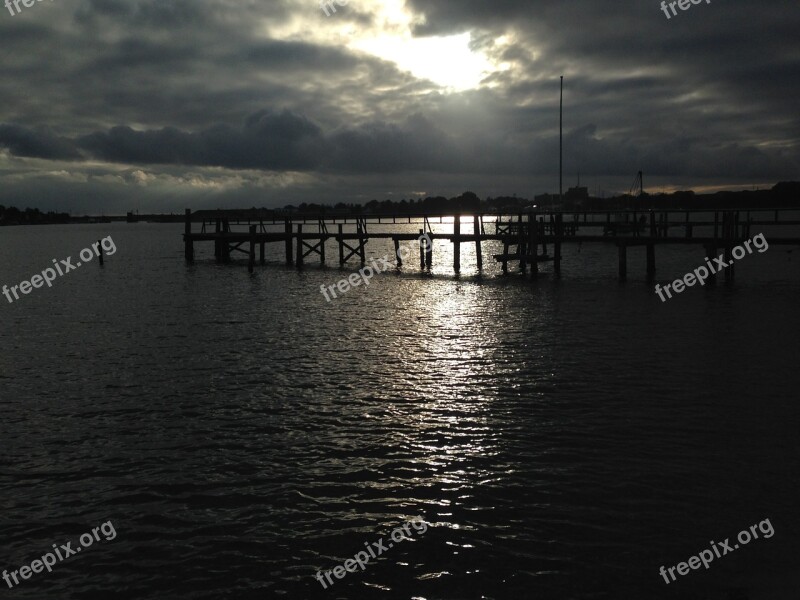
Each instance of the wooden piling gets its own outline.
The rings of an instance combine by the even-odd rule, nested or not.
[[[453,248],[454,272],[456,273],[460,273],[460,215],[457,214],[454,218],[454,234],[453,238],[454,250]]]
[[[426,244],[425,259],[426,269],[430,271],[432,267],[433,242],[432,236],[429,233],[429,239],[431,240],[430,244]]]
[[[396,260],[396,267],[402,267],[402,256],[400,253],[399,238],[393,238],[394,249]]]
[[[255,259],[256,231],[256,225],[251,225],[249,228],[250,239],[249,239],[248,272],[253,274]]]
[[[523,224],[523,215],[519,214],[518,230],[517,234],[519,262],[519,269],[522,273],[526,272],[527,263],[526,256],[526,247],[525,228]],[[535,221],[535,217],[531,214],[529,217],[529,222],[528,231],[530,231],[531,223]],[[534,254],[536,250],[534,247]]]
[[[229,242],[226,236],[230,231],[230,226],[228,218],[222,218],[221,221],[222,237],[220,249],[221,254],[221,258],[224,263],[230,262],[230,247]]]
[[[555,275],[560,276],[561,270],[560,264],[561,262],[561,248],[563,233],[563,216],[560,212],[556,217],[555,226],[554,257],[553,271]]]
[[[222,244],[219,235],[221,231],[221,219],[217,217],[215,220],[215,233],[217,234],[214,241],[215,247],[215,258],[218,262],[222,260]]]
[[[297,228],[296,251],[296,265],[299,270],[303,267],[303,248],[302,233],[303,225],[298,223]]]
[[[103,267],[104,261],[102,242],[99,239],[97,242],[97,253],[96,251],[99,261],[99,265]]]
[[[287,266],[291,266],[293,264],[292,239],[292,221],[286,218],[284,222],[285,226],[285,232],[286,236],[285,241],[285,257]]]
[[[357,224],[357,232],[359,240],[359,254],[360,260],[362,267],[365,263],[364,232],[364,221],[360,218]]]
[[[345,261],[344,258],[344,250],[343,229],[343,225],[338,223],[338,235],[339,257],[339,262],[340,266],[343,266]]]
[[[426,254],[425,247],[425,242],[423,237],[424,231],[423,229],[419,229],[419,240],[420,262],[420,269],[423,270],[425,269],[425,258],[426,260],[425,252]]]
[[[541,233],[542,249],[542,253],[545,257],[547,255],[547,251],[546,240],[544,234],[545,225],[544,221],[544,217],[539,217],[539,230]],[[536,248],[534,247],[532,252],[535,256],[536,252]],[[534,226],[536,222],[534,218]]]
[[[538,259],[537,252],[539,228],[539,224],[534,214],[529,215],[528,231],[529,239],[527,252],[531,255],[529,260],[530,264],[531,276],[535,278],[538,274]]]
[[[476,257],[477,267],[479,271],[482,271],[482,252],[480,236],[482,232],[481,231],[481,219],[477,214],[474,218],[474,223],[473,230],[476,237]]]

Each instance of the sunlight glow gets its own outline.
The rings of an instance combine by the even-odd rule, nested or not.
[[[464,33],[457,36],[414,38],[409,35],[399,36],[385,36],[352,42],[350,46],[395,63],[398,67],[411,73],[416,77],[429,80],[439,85],[454,91],[460,91],[477,88],[483,78],[494,70],[493,66],[485,56],[469,49],[470,33]]]

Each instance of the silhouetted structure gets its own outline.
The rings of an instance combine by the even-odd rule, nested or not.
[[[266,243],[284,243],[286,264],[301,268],[307,255],[316,254],[325,265],[325,242],[335,240],[339,249],[339,264],[344,265],[352,256],[358,256],[362,266],[365,262],[365,246],[370,239],[391,239],[397,252],[401,241],[418,240],[418,234],[405,232],[368,233],[368,223],[420,223],[423,227],[418,233],[427,233],[430,239],[446,240],[454,244],[454,272],[460,272],[460,243],[475,243],[478,270],[482,269],[481,244],[486,241],[501,241],[504,252],[493,255],[507,273],[509,261],[518,261],[522,273],[529,266],[533,276],[538,272],[538,263],[553,261],[554,274],[560,274],[561,250],[564,243],[613,243],[619,248],[619,278],[625,280],[627,273],[627,250],[628,246],[645,245],[647,249],[647,274],[650,279],[655,275],[655,245],[660,244],[692,244],[704,246],[707,256],[715,256],[721,247],[727,256],[735,246],[750,238],[752,227],[800,225],[800,221],[780,220],[781,209],[770,210],[771,219],[755,219],[754,210],[714,212],[713,221],[707,221],[703,211],[628,211],[621,213],[559,212],[531,211],[516,214],[518,220],[495,220],[495,233],[486,233],[484,225],[485,216],[499,217],[497,213],[472,213],[473,234],[461,234],[461,213],[385,215],[337,215],[324,214],[280,215],[273,211],[191,211],[186,208],[184,240],[186,262],[194,261],[194,242],[214,241],[216,259],[227,263],[235,251],[247,254],[250,271],[254,268],[256,244],[260,247],[260,262],[264,264]],[[437,217],[442,224],[444,218],[453,219],[453,234],[433,233],[429,222]],[[769,237],[770,245],[800,245],[800,238]],[[425,255],[420,248],[421,269],[431,269],[432,249],[428,248]],[[694,236],[695,227],[712,228],[713,235]],[[267,231],[266,225],[283,223],[283,232]],[[343,224],[352,222],[357,227],[355,233],[344,233]],[[231,224],[246,224],[249,231],[234,231]],[[317,224],[316,231],[303,230],[308,221]],[[725,269],[726,280],[733,279],[733,266]],[[192,222],[203,223],[199,233],[192,231]],[[579,230],[601,229],[602,233],[579,233]],[[548,255],[547,244],[553,244],[554,256]],[[328,225],[337,225],[337,233],[329,233]],[[677,229],[685,233],[681,236],[669,235]],[[241,250],[247,244],[250,250]]]

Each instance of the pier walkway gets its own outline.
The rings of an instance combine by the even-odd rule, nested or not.
[[[789,212],[798,213],[796,209],[757,209],[713,211],[705,210],[661,210],[569,212],[534,211],[521,213],[425,214],[355,214],[351,213],[287,214],[280,211],[242,210],[185,211],[185,257],[188,263],[194,261],[194,243],[214,242],[216,260],[228,263],[233,252],[245,253],[251,273],[255,265],[258,246],[260,263],[265,263],[265,244],[284,244],[286,264],[302,268],[308,256],[315,255],[323,265],[326,261],[325,243],[334,239],[338,245],[338,263],[344,265],[353,258],[364,265],[366,244],[373,239],[392,239],[398,266],[403,264],[397,253],[401,241],[418,240],[423,233],[433,240],[445,240],[453,245],[453,270],[458,274],[461,266],[461,244],[475,244],[477,269],[483,269],[482,242],[493,241],[502,242],[503,252],[491,255],[508,272],[510,262],[515,262],[522,273],[528,270],[535,276],[541,262],[552,262],[554,274],[560,274],[563,244],[601,243],[617,245],[619,260],[619,279],[624,280],[627,274],[627,247],[646,245],[646,274],[653,279],[656,270],[655,249],[657,245],[690,244],[702,246],[709,257],[718,256],[721,250],[729,266],[724,271],[726,282],[734,278],[734,265],[730,259],[732,249],[761,232],[770,245],[800,245],[799,236],[771,236],[769,230],[777,227],[800,226],[800,221],[787,219]],[[370,224],[420,225],[419,234],[406,231],[367,232]],[[433,250],[420,243],[420,269],[430,269],[433,259]],[[452,224],[453,233],[433,233],[431,225],[437,222]],[[283,225],[283,231],[267,231],[269,225]],[[355,232],[344,232],[343,225],[355,225]],[[200,231],[193,231],[193,224],[200,224]],[[704,235],[697,235],[699,227]]]

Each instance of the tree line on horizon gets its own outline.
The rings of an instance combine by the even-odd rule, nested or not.
[[[771,208],[800,208],[800,182],[778,182],[770,189],[759,190],[721,191],[710,194],[698,194],[690,190],[653,194],[644,193],[640,196],[625,194],[605,198],[587,197],[580,199],[565,194],[563,210],[676,209]],[[539,204],[541,208],[548,209],[558,202],[558,195],[547,194],[540,196],[535,200],[514,196],[488,197],[482,201],[474,192],[468,191],[450,199],[442,196],[429,196],[425,198],[378,201],[374,199],[365,204],[345,203],[341,202],[334,205],[311,203],[284,206],[282,212],[301,213],[350,212],[370,214],[442,213],[480,211],[510,211],[528,209]]]
[[[21,210],[14,206],[8,207],[0,205],[0,225],[21,225],[70,223],[70,215],[67,213],[62,213],[51,211],[43,212],[36,208],[27,208]]]
[[[566,195],[561,209],[567,211],[579,211],[635,209],[643,210],[656,209],[695,209],[800,208],[800,181],[778,182],[770,189],[757,190],[721,191],[711,194],[697,194],[691,190],[636,196],[624,194],[606,198],[586,197],[578,200]],[[365,204],[345,203],[341,202],[334,205],[311,203],[303,203],[298,206],[288,205],[277,211],[284,213],[308,213],[405,214],[415,214],[428,213],[435,214],[503,211],[508,212],[528,210],[538,204],[545,209],[557,208],[558,195],[547,194],[532,200],[514,195],[480,198],[473,192],[467,191],[456,197],[430,196],[423,198],[379,201],[374,199]],[[75,222],[77,218],[67,213],[50,211],[44,213],[37,208],[21,208],[0,206],[0,225],[61,224]],[[176,213],[174,220],[182,220],[183,216]],[[266,211],[277,210],[261,208]]]

